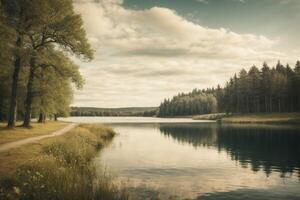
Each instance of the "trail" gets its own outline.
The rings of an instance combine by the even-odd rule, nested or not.
[[[3,152],[7,151],[14,148],[17,148],[24,145],[36,142],[37,141],[48,138],[59,136],[65,134],[71,130],[78,126],[78,124],[74,123],[71,124],[65,127],[64,128],[54,132],[50,134],[40,136],[32,137],[24,139],[23,139],[16,141],[7,143],[0,145],[0,153]]]

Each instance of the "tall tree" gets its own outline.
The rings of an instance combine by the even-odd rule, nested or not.
[[[266,62],[265,64],[264,62],[261,75],[262,76],[261,81],[261,86],[263,98],[264,104],[264,111],[267,112],[271,112],[271,104],[270,104],[272,100],[271,97],[271,89],[270,85],[272,77],[271,76],[271,72],[269,67]]]
[[[22,0],[27,1],[28,7],[31,7],[31,18],[34,18],[34,30],[30,32],[26,32],[24,35],[30,39],[30,59],[29,63],[30,67],[27,88],[27,92],[25,104],[25,112],[23,126],[25,127],[29,127],[31,118],[33,97],[32,91],[35,74],[34,74],[37,67],[36,60],[39,53],[53,44],[60,49],[75,55],[86,60],[90,60],[93,56],[93,52],[86,38],[86,34],[83,28],[83,23],[80,15],[76,14],[73,9],[72,0],[47,0],[43,1],[43,4],[38,3],[40,0]]]
[[[15,41],[13,45],[12,43],[14,55],[13,66],[12,82],[10,100],[10,104],[8,124],[8,128],[14,128],[15,124],[17,112],[17,103],[18,85],[20,70],[21,70],[22,54],[24,54],[24,32],[31,30],[30,21],[31,19],[27,17],[24,11],[26,6],[23,1],[19,0],[1,0],[1,21],[4,27],[8,27],[12,30],[11,34],[15,35]]]
[[[251,110],[251,112],[259,112],[260,110],[260,87],[260,74],[259,70],[256,66],[252,66],[249,71],[248,74],[249,79],[250,83],[250,90],[249,90],[252,101]]]
[[[297,62],[294,69],[294,73],[295,73],[293,81],[293,88],[295,92],[295,103],[296,101],[295,109],[296,111],[300,111],[300,61],[297,61]]]

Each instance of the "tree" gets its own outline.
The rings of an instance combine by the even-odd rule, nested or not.
[[[18,86],[19,76],[21,68],[22,57],[24,53],[24,32],[29,31],[31,27],[30,24],[30,18],[27,17],[24,11],[26,5],[23,1],[19,0],[1,0],[1,20],[2,28],[4,27],[6,28],[1,30],[10,30],[11,34],[15,36],[15,42],[11,43],[13,50],[13,62],[14,64],[12,78],[12,82],[10,100],[9,116],[8,123],[8,128],[14,128],[15,124],[17,112],[17,102]]]
[[[249,88],[248,74],[246,70],[244,69],[242,69],[239,74],[239,84],[238,88],[240,96],[240,100],[242,103],[241,107],[239,111],[239,112],[246,113],[244,112],[249,112],[249,93],[248,95]]]
[[[74,83],[77,89],[82,88],[84,82],[81,76],[79,71],[79,67],[72,62],[69,58],[65,56],[63,52],[52,49],[50,53],[46,51],[37,58],[37,64],[38,68],[36,68],[35,73],[36,81],[34,82],[32,94],[34,98],[33,110],[34,110],[36,115],[39,115],[39,122],[44,122],[47,115],[50,116],[54,116],[54,118],[59,114],[67,116],[69,112],[69,106],[71,103],[73,94],[72,89],[70,83]]]
[[[288,63],[286,66],[286,70],[287,86],[286,94],[285,99],[286,111],[291,112],[293,112],[294,111],[296,107],[295,105],[296,103],[295,98],[295,94],[293,86],[293,82],[295,75],[295,74],[292,68],[291,68]]]
[[[260,81],[260,73],[257,67],[256,66],[252,66],[249,71],[248,73],[249,83],[250,84],[249,91],[249,96],[250,94],[252,104],[251,105],[251,112],[259,112],[260,110],[260,98],[259,100],[260,94],[260,85],[258,84]]]
[[[170,100],[164,100],[161,104],[159,108],[158,115],[159,117],[174,116],[194,115],[201,114],[215,113],[217,110],[218,104],[213,90],[208,89],[203,91],[194,89],[192,92],[186,94],[182,93],[181,93],[176,96],[175,96]]]
[[[266,62],[265,64],[264,62],[261,74],[261,86],[264,102],[264,111],[266,112],[270,112],[272,111],[271,106],[272,99],[271,94],[271,84],[270,86],[271,80],[272,78],[270,69]]]
[[[30,126],[30,122],[32,110],[33,94],[32,89],[35,75],[35,71],[37,67],[37,58],[40,52],[54,44],[60,49],[73,54],[81,58],[88,60],[92,59],[93,55],[93,52],[86,38],[86,34],[83,28],[83,23],[80,16],[74,12],[71,0],[44,0],[41,5],[38,0],[23,0],[27,2],[27,7],[31,7],[31,18],[35,18],[33,25],[35,30],[25,33],[25,36],[29,38],[30,50],[29,66],[30,65],[29,75],[27,86],[27,92],[25,104],[25,112],[23,126],[28,127]]]
[[[6,66],[9,66],[12,61],[12,49],[10,44],[12,41],[12,36],[11,32],[8,27],[4,24],[3,16],[3,12],[1,12],[0,13],[0,41],[1,39],[0,46],[0,83],[1,81],[0,88],[0,121],[7,119],[7,113],[8,107],[7,109],[8,92],[9,84],[8,80],[11,74],[11,68]],[[0,9],[2,11],[1,8]]]
[[[294,74],[293,85],[293,89],[295,93],[295,103],[296,101],[295,109],[296,111],[300,111],[300,61],[297,61],[297,62],[294,69]]]

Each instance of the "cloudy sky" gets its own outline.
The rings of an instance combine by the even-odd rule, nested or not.
[[[300,28],[300,0],[74,0],[76,12],[82,15],[89,40],[95,51],[95,59],[89,63],[79,63],[86,82],[84,89],[76,92],[73,105],[78,106],[111,107],[156,106],[165,98],[171,97],[179,92],[187,92],[195,88],[205,88],[224,84],[228,78],[243,68],[247,69],[253,65],[260,66],[265,61],[274,66],[278,59],[283,63],[289,62],[292,66],[300,56],[300,42],[299,38]]]

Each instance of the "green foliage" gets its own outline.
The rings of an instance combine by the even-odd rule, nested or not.
[[[226,113],[256,113],[263,112],[267,113],[276,112],[300,112],[300,63],[298,60],[294,69],[292,69],[289,65],[283,66],[279,61],[275,67],[271,68],[265,63],[260,71],[256,66],[252,66],[249,71],[242,69],[238,75],[234,75],[226,84],[222,89],[219,85],[216,89],[196,90],[187,94],[180,94],[176,96],[171,100],[166,100],[160,105],[159,112],[159,116],[197,115],[204,114],[208,114],[217,112]]]
[[[18,109],[18,116],[27,119],[31,117],[31,114],[47,116],[68,115],[73,93],[71,83],[75,85],[78,90],[83,87],[84,81],[79,71],[79,67],[70,60],[68,56],[73,55],[86,61],[92,60],[94,52],[87,40],[81,16],[75,13],[72,0],[46,0],[41,2],[40,0],[1,0],[0,9],[0,36],[1,40],[0,47],[0,81],[4,83],[0,88],[0,120],[7,120]],[[20,65],[15,64],[17,60],[20,60]],[[10,95],[16,93],[15,97]],[[13,76],[13,83],[10,82]],[[18,106],[14,104],[17,101]]]
[[[172,100],[166,100],[160,105],[159,109],[158,116],[162,117],[169,116],[174,116],[195,115],[202,114],[215,113],[217,110],[217,102],[216,98],[213,93],[211,95],[209,90],[205,91],[195,89],[191,93],[185,94],[183,93],[176,96],[174,96]]]
[[[218,98],[218,101],[223,103],[224,107],[220,107],[220,111],[242,113],[273,112],[295,112],[300,111],[300,107],[299,82],[297,78],[297,69],[298,61],[294,70],[288,65],[284,67],[279,61],[276,67],[270,68],[265,62],[261,70],[253,66],[249,71],[243,70],[240,72],[239,76],[231,79],[227,84],[223,91],[223,95]]]
[[[72,107],[71,114],[71,116],[143,116],[152,117],[157,115],[158,108],[156,107],[138,107],[118,108],[104,108],[84,107]]]
[[[70,111],[69,106],[72,102],[73,94],[71,84],[72,82],[78,89],[82,88],[84,82],[79,72],[79,67],[76,65],[61,52],[55,51],[54,50],[50,51],[48,50],[39,56],[37,60],[37,68],[35,71],[35,77],[36,77],[33,88],[34,101],[33,108],[33,113],[36,115],[42,113],[45,115],[52,116],[56,114],[60,114],[62,116],[68,116]]]

